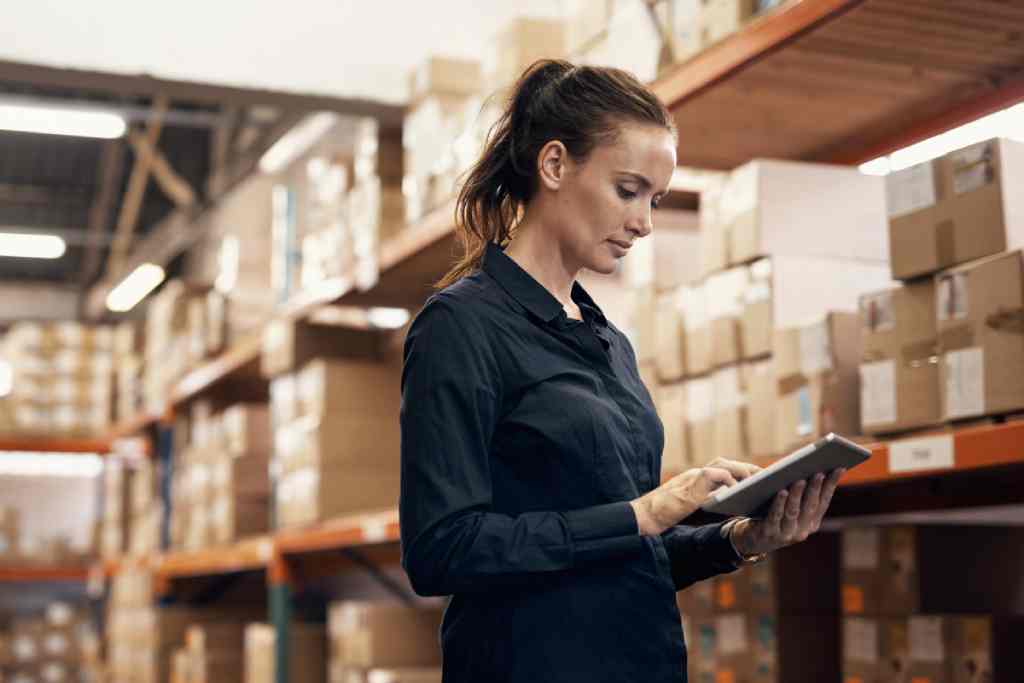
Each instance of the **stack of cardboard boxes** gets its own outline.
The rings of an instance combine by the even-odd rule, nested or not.
[[[19,558],[21,554],[21,514],[17,508],[9,506],[0,506],[0,561],[9,563]]]
[[[399,383],[401,364],[396,344],[402,335],[383,331],[349,329],[334,325],[321,325],[282,320],[267,328],[262,359],[263,372],[271,379],[271,411],[274,434],[275,518],[278,527],[295,527],[345,514],[395,508],[399,490],[399,393],[394,389]]]
[[[20,323],[13,325],[3,339],[0,356],[6,360],[4,374],[10,385],[1,401],[5,406],[0,412],[0,431],[75,437],[100,435],[108,429],[112,418],[113,388],[113,334],[111,328],[104,326],[90,326],[72,322],[46,324]]]
[[[191,366],[194,360],[190,352],[194,325],[203,321],[190,315],[190,310],[205,305],[210,287],[172,279],[153,297],[148,307],[145,328],[144,378],[143,382],[144,408],[147,412],[159,415],[165,413],[174,384]]]
[[[114,329],[113,347],[115,360],[115,392],[114,421],[121,422],[132,419],[143,411],[144,360],[144,350],[142,329],[133,321],[127,321],[117,325]]]
[[[839,675],[838,577],[839,541],[835,534],[818,534],[802,544],[774,553],[764,562],[695,584],[679,593],[678,600],[688,646],[689,679],[697,683],[732,681],[739,683],[763,683],[837,680]]]
[[[144,668],[153,669],[149,652],[140,649],[140,642],[148,636],[140,631],[153,625],[147,619],[153,604],[153,577],[150,572],[130,562],[121,564],[116,575],[112,578],[106,618],[105,631],[107,650],[107,667],[112,680],[129,682],[154,680],[144,676]]]
[[[414,606],[369,602],[343,602],[330,604],[328,617],[329,679],[331,683],[439,683],[441,679],[441,656],[439,633],[443,609],[438,607]]]
[[[19,617],[13,620],[9,631],[4,634],[5,651],[0,658],[0,674],[7,680],[18,680],[27,683],[71,683],[81,680],[84,649],[95,640],[95,632],[91,624],[81,611],[66,603],[58,602],[49,604],[41,617]]]
[[[288,680],[312,683],[325,683],[327,679],[327,661],[326,630],[323,625],[298,623],[291,623],[289,627],[290,643]],[[245,683],[275,683],[276,659],[275,655],[276,635],[274,628],[266,624],[254,623],[247,626],[245,632],[245,650],[244,679]]]
[[[853,434],[859,431],[857,370],[861,355],[856,312],[861,294],[889,284],[884,183],[849,168],[806,163],[758,160],[739,168],[702,194],[699,263],[687,266],[691,279],[662,294],[653,309],[655,371],[659,381],[659,411],[668,434],[681,433],[684,457],[666,447],[665,463],[677,463],[677,469],[703,464],[717,457],[757,461],[785,453],[830,431]],[[637,347],[641,362],[648,354],[641,334]],[[650,309],[640,305],[635,314],[642,319]]]
[[[213,545],[223,545],[266,532],[269,527],[269,505],[270,495],[269,458],[271,443],[268,407],[263,404],[235,404],[215,414],[209,401],[197,400],[192,403],[189,417],[177,429],[184,443],[176,466],[172,491],[173,502],[170,523],[171,547],[194,550]]]
[[[105,459],[103,478],[100,553],[104,559],[116,559],[130,549],[131,540],[132,500],[132,479],[134,471],[127,459],[111,455]]]
[[[1020,680],[1024,670],[1013,646],[1024,641],[1024,604],[1021,599],[1024,582],[1024,546],[1019,529],[1008,527],[920,527],[864,527],[844,530],[842,541],[841,600],[843,613],[843,680],[847,683],[899,680],[953,683],[972,681],[1010,682]]]
[[[904,281],[902,287],[878,292],[862,300],[864,355],[860,371],[864,432],[876,434],[897,432],[931,426],[945,421],[969,419],[1024,410],[1024,268],[1020,250],[1024,245],[1024,198],[1016,189],[1024,178],[1024,144],[1003,139],[982,142],[888,176],[889,232],[893,278]]]
[[[143,557],[158,552],[160,547],[162,512],[163,508],[159,494],[159,471],[155,462],[144,455],[133,460],[134,465],[130,481],[130,501],[131,517],[128,527],[130,540],[128,544],[129,553],[134,556]]]

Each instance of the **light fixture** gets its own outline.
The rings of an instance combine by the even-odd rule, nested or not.
[[[125,312],[130,310],[158,286],[165,279],[165,271],[159,266],[152,263],[144,263],[139,266],[107,294],[106,305],[108,309],[114,312]]]
[[[273,174],[282,170],[308,150],[339,120],[338,115],[331,112],[319,112],[308,116],[290,130],[278,140],[261,157],[258,165],[261,172],[267,174]]]
[[[874,159],[859,165],[859,171],[869,175],[884,175],[935,159],[962,148],[994,138],[1003,137],[1024,141],[1024,102],[980,118],[963,125],[896,151],[887,156]]]
[[[13,232],[0,232],[0,256],[28,258],[53,259],[61,257],[66,252],[66,245],[64,240],[56,235]]]
[[[409,311],[403,308],[378,307],[367,309],[367,321],[373,326],[384,329],[396,329],[401,327],[407,323],[410,317]]]
[[[53,452],[42,453],[17,451],[0,451],[0,476],[29,476],[96,477],[102,472],[103,462],[101,457],[94,453],[75,453]]]
[[[108,139],[120,138],[125,134],[127,127],[124,119],[119,115],[105,111],[29,105],[0,104],[0,129],[9,131]]]

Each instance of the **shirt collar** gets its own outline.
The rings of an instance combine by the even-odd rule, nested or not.
[[[552,322],[563,310],[563,306],[548,290],[523,269],[512,259],[504,253],[504,249],[495,243],[488,243],[483,261],[483,270],[496,280],[503,289],[528,311],[545,322]],[[586,291],[578,282],[574,282],[571,294],[573,301],[582,307],[588,307],[601,324],[606,324],[606,318],[601,310]]]

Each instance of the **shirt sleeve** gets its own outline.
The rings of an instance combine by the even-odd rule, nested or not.
[[[700,526],[691,526],[679,525],[672,527],[661,534],[670,562],[672,575],[676,590],[681,590],[697,582],[720,574],[729,573],[736,570],[739,558],[731,541],[722,531],[723,522]]]
[[[489,447],[499,413],[503,379],[485,328],[469,313],[457,309],[435,296],[412,323],[405,342],[401,410],[401,481],[400,506],[402,563],[417,594],[440,595],[488,590],[500,585],[524,581],[537,572],[561,571],[638,552],[644,547],[633,510],[627,501],[570,511],[541,511],[510,515],[493,511]]]

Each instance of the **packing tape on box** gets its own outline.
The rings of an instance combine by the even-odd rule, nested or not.
[[[941,266],[956,264],[955,249],[955,222],[951,219],[947,219],[937,223],[935,227],[936,253],[938,262]]]

